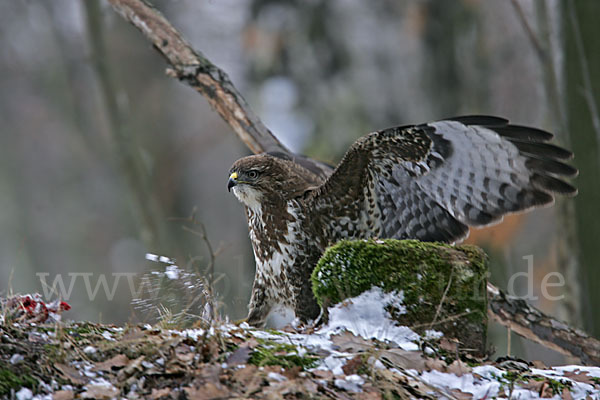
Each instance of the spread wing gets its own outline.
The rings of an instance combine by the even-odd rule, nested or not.
[[[316,234],[329,238],[332,242],[345,238],[411,238],[429,241],[454,242],[468,235],[468,226],[481,226],[499,222],[505,214],[553,203],[555,194],[574,195],[577,190],[561,178],[577,176],[577,170],[562,161],[573,157],[571,152],[547,142],[553,137],[550,133],[533,128],[511,125],[504,118],[483,117],[462,117],[421,125],[391,128],[366,135],[353,144],[333,173],[325,182],[305,196],[305,206]]]

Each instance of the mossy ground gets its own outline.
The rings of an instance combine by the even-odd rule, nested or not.
[[[385,292],[402,291],[407,312],[401,315],[393,310],[389,310],[397,321],[412,328],[418,332],[433,328],[460,340],[466,345],[476,344],[479,350],[485,339],[487,319],[487,298],[486,294],[487,258],[484,252],[473,246],[454,246],[437,243],[429,243],[412,240],[389,240],[378,240],[342,241],[328,249],[319,262],[312,275],[313,290],[321,306],[330,306],[350,297],[354,297],[374,286],[382,288]]]
[[[296,346],[274,342],[262,339],[257,339],[259,344],[254,350],[248,361],[249,363],[257,366],[274,365],[278,365],[284,368],[289,368],[300,367],[302,370],[314,367],[316,364],[317,358],[309,354],[299,355]]]
[[[8,369],[8,366],[0,364],[0,396],[6,396],[10,394],[11,390],[17,390],[23,387],[34,389],[38,385],[37,379],[22,371],[17,374],[10,369]]]

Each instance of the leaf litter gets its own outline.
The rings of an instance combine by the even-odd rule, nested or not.
[[[408,328],[395,325],[382,306],[389,294],[373,289],[329,309],[329,322],[321,327],[302,327],[296,324],[283,330],[260,330],[243,323],[239,325],[223,322],[181,330],[145,324],[120,327],[90,323],[58,322],[47,324],[5,320],[0,326],[0,397],[31,399],[114,398],[155,399],[282,398],[338,398],[379,399],[392,397],[465,399],[492,398],[597,398],[600,394],[600,367],[568,366],[548,368],[538,364],[534,367],[526,363],[516,368],[515,363],[465,360],[454,356],[457,344],[433,332],[421,337]]]

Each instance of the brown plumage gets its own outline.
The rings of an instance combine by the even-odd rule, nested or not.
[[[320,312],[311,291],[310,274],[326,247],[342,239],[390,238],[453,242],[463,239],[468,233],[468,226],[481,226],[499,222],[505,214],[552,204],[554,194],[575,195],[576,189],[561,179],[576,176],[577,170],[562,161],[573,156],[569,151],[548,143],[552,135],[541,130],[513,125],[499,117],[463,117],[426,124],[386,129],[366,135],[353,144],[335,170],[319,162],[300,156],[284,154],[264,154],[246,157],[235,162],[231,169],[228,186],[245,207],[256,264],[256,274],[249,308],[248,323],[263,326],[268,314],[278,306],[293,310],[296,316],[306,321],[316,317]]]

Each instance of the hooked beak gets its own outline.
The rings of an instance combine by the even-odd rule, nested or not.
[[[238,174],[235,172],[234,172],[229,176],[227,187],[228,191],[231,191],[231,188],[235,186],[236,186],[237,182]]]

